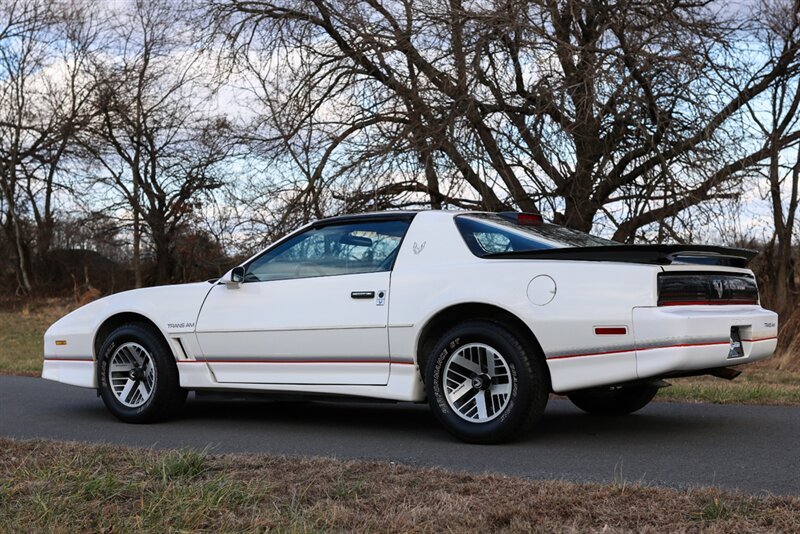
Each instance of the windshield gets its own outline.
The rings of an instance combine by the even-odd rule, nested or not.
[[[479,257],[497,254],[558,248],[581,247],[608,246],[619,245],[617,242],[601,238],[576,230],[553,224],[545,223],[538,225],[521,224],[494,213],[473,213],[466,215],[460,215],[455,218],[456,224],[461,234],[471,251]]]

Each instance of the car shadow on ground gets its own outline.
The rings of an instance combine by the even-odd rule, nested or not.
[[[360,434],[366,436],[401,437],[436,441],[453,440],[438,424],[426,404],[311,401],[288,402],[282,401],[195,400],[189,399],[179,420],[190,427],[196,424],[209,425],[234,426],[238,429],[268,429],[286,432],[316,432],[327,435],[337,432],[346,435]],[[615,440],[624,439],[642,440],[667,439],[671,441],[693,435],[700,431],[708,432],[726,425],[724,421],[706,417],[702,414],[670,413],[670,405],[659,404],[632,415],[619,417],[590,416],[576,409],[567,401],[553,399],[533,432],[521,438],[517,443],[566,441],[585,436],[613,436]]]

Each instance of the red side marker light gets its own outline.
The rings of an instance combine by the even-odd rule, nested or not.
[[[518,213],[517,216],[517,223],[523,225],[537,226],[543,224],[543,220],[542,216],[538,214],[526,213]]]
[[[627,327],[595,327],[593,332],[597,335],[627,335]]]

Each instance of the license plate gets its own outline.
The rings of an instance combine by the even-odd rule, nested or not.
[[[729,359],[743,357],[744,355],[739,328],[735,326],[731,328],[730,337],[730,341],[728,357]]]

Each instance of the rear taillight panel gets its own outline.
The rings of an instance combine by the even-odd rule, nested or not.
[[[658,274],[658,306],[694,305],[715,305],[758,304],[759,300],[757,284],[753,275],[735,273],[713,272],[664,272]]]

